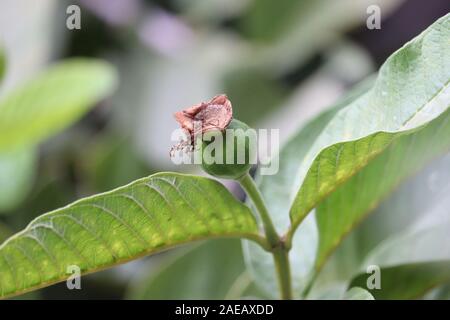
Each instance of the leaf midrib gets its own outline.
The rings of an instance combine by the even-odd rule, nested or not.
[[[136,254],[131,257],[116,260],[112,263],[101,266],[81,272],[81,275],[86,275],[108,269],[112,266],[116,266],[145,257],[146,256],[153,253],[162,252],[181,246],[195,242],[206,240],[229,238],[238,238],[245,237],[249,239],[257,242],[263,239],[256,239],[254,234],[244,234],[239,232],[237,233],[230,233],[226,235],[207,235],[199,237],[194,237],[181,241],[176,244],[164,246],[164,249],[148,250],[141,252],[143,253]],[[49,286],[66,280],[71,275],[67,273],[67,275],[59,277],[55,279],[45,282],[35,286],[29,287],[23,290],[18,291],[8,294],[4,295],[0,295],[0,300],[5,299],[19,295]]]
[[[404,122],[400,128],[398,129],[400,130],[408,125],[410,121],[414,119],[417,114],[419,113],[436,98],[443,92],[448,89],[448,87],[450,83],[450,78],[449,78],[442,88],[441,88],[425,103],[412,115],[406,120]],[[428,121],[429,122],[440,116],[445,110],[444,111],[437,115],[435,117]],[[447,108],[449,107],[448,105]]]

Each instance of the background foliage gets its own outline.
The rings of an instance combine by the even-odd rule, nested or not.
[[[6,0],[0,6],[0,76],[0,94],[0,241],[25,228],[37,216],[64,206],[78,199],[116,188],[153,173],[168,170],[199,174],[196,168],[173,166],[168,157],[171,131],[176,128],[172,112],[224,91],[233,103],[236,117],[258,128],[281,128],[281,139],[287,143],[282,152],[281,173],[275,177],[258,178],[263,194],[270,199],[277,228],[284,231],[290,225],[288,196],[293,199],[298,188],[291,173],[314,177],[316,167],[335,161],[336,154],[358,160],[349,163],[365,168],[353,177],[354,168],[346,167],[345,182],[336,190],[329,190],[326,176],[318,193],[308,191],[308,177],[290,213],[294,225],[310,211],[305,206],[319,203],[320,193],[333,194],[305,219],[293,241],[295,250],[291,253],[295,290],[298,296],[315,279],[308,298],[372,298],[368,293],[355,288],[343,294],[351,286],[365,287],[365,266],[382,261],[383,289],[370,292],[376,298],[393,298],[448,297],[448,250],[435,250],[437,244],[448,243],[449,159],[444,150],[449,131],[436,133],[448,112],[423,128],[396,135],[408,118],[448,74],[448,56],[432,56],[439,49],[429,44],[439,41],[429,36],[397,58],[417,61],[413,74],[400,59],[381,71],[381,76],[396,67],[402,76],[380,80],[373,90],[373,74],[388,56],[449,11],[447,1],[375,1],[382,8],[382,30],[368,30],[365,25],[367,1],[237,1],[77,1],[82,10],[82,30],[70,31],[65,28],[67,2],[47,0],[32,4],[27,0]],[[244,241],[243,248],[237,240],[225,239],[191,244],[84,277],[81,290],[68,291],[63,283],[33,292],[32,298],[217,298],[272,297],[276,290],[270,263],[252,242]],[[16,282],[27,272],[35,272],[28,281],[55,281],[65,271],[51,265],[52,250],[36,263],[27,260],[27,250],[41,250],[33,237],[63,246],[62,241],[51,242],[68,228],[93,234],[98,226],[111,226],[120,218],[134,224],[132,231],[119,229],[124,234],[149,235],[138,227],[145,217],[137,204],[127,217],[104,215],[97,221],[84,220],[77,206],[90,205],[92,210],[114,210],[139,197],[142,190],[131,185],[115,192],[122,195],[100,203],[93,197],[35,220],[5,251],[7,256],[0,259],[0,270],[6,269],[14,251],[22,251],[23,269],[2,274],[2,293],[26,284]],[[216,184],[205,186],[218,192],[219,211],[201,212],[223,235],[238,231],[257,242],[256,226],[248,209],[230,196],[223,187]],[[122,243],[110,251],[100,244],[94,254],[80,242],[66,254],[84,257],[80,263],[109,265],[143,251],[143,247],[124,247]],[[385,103],[413,107],[393,114],[386,110],[384,119],[375,119],[368,106]],[[169,221],[157,221],[161,229],[175,228],[174,238],[160,242],[160,249],[183,242],[175,230],[183,228]],[[184,198],[197,197],[189,191],[188,184],[211,183],[191,176],[192,182],[178,185]],[[241,217],[236,227],[214,218],[217,212]],[[367,166],[367,144],[376,144],[378,159]],[[331,208],[348,213],[348,219],[337,219],[330,230]],[[417,88],[409,84],[428,78],[423,96],[416,96]],[[232,182],[224,184],[237,198],[243,199],[242,191]],[[429,60],[446,62],[446,68],[436,61],[432,80],[427,75],[430,70]],[[354,201],[352,195],[359,189],[371,196]],[[207,229],[199,223],[196,236],[201,239]],[[159,180],[154,182],[163,191],[170,186]],[[74,221],[67,227],[57,225],[63,219]],[[186,206],[173,199],[180,207],[177,215],[186,211]],[[416,173],[406,184],[399,184],[409,174]],[[369,76],[367,80],[348,93],[348,89]],[[390,100],[398,92],[404,92],[397,102]],[[162,176],[176,185],[177,177]],[[414,128],[427,119],[415,119]],[[156,236],[142,241],[162,241]],[[360,125],[344,125],[350,119]],[[90,226],[80,229],[76,221]],[[418,49],[432,47],[426,54]],[[343,137],[354,142],[339,143]],[[321,160],[312,162],[320,151]],[[197,224],[195,217],[185,223]],[[143,182],[153,184],[152,176]],[[255,273],[261,281],[254,284]],[[355,147],[362,153],[351,154]],[[373,214],[361,222],[369,211]]]

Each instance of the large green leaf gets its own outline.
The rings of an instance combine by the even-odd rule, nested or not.
[[[31,188],[36,158],[35,144],[63,129],[75,121],[95,103],[100,99],[106,96],[114,88],[116,81],[116,76],[113,68],[104,62],[86,59],[74,59],[61,63],[54,67],[23,87],[10,94],[0,102],[0,211],[13,209],[26,195]]]
[[[144,269],[144,274],[138,276],[132,281],[128,297],[132,299],[224,299],[228,291],[235,280],[245,269],[240,245],[239,241],[228,239],[221,239],[203,243],[198,246],[187,251],[177,258],[169,257],[170,261],[159,266],[156,272],[149,273],[147,268]]]
[[[0,296],[14,295],[62,281],[68,277],[67,266],[78,265],[83,273],[93,272],[187,242],[214,237],[243,237],[265,244],[258,234],[256,222],[249,208],[237,200],[217,181],[205,178],[171,173],[159,173],[106,193],[86,198],[60,209],[44,214],[33,221],[21,232],[8,239],[0,248]]]
[[[289,201],[290,195],[296,192],[295,177],[292,173],[298,171],[300,165],[307,152],[320,133],[337,112],[369,89],[373,81],[369,78],[357,86],[333,106],[308,123],[294,135],[282,149],[279,156],[279,172],[275,175],[257,175],[256,181],[266,201],[270,213],[276,227],[281,234],[289,227],[290,223],[288,214],[290,205]],[[310,219],[307,223],[303,223],[293,240],[293,247],[289,254],[292,266],[291,270],[295,295],[300,296],[309,279],[316,255],[318,237],[314,219]],[[248,242],[244,242],[244,252],[255,282],[267,294],[273,297],[277,296],[277,284],[272,256],[258,246]]]
[[[32,187],[37,156],[35,148],[27,148],[0,153],[0,213],[12,209],[22,201]]]
[[[91,59],[72,59],[58,64],[23,87],[19,88],[5,97],[0,103],[0,151],[22,147],[36,144],[72,123],[85,113],[92,105],[110,93],[116,85],[116,74],[113,68],[105,62]]]
[[[312,209],[316,207],[316,214],[320,237],[317,261],[317,267],[322,266],[327,257],[346,235],[402,181],[433,158],[449,149],[450,145],[450,114],[449,103],[450,53],[448,40],[450,36],[450,15],[446,15],[431,26],[424,32],[393,54],[381,68],[375,84],[372,89],[338,113],[322,132],[308,153],[299,171],[297,182],[301,187],[296,196],[290,212],[292,223],[291,234]]]

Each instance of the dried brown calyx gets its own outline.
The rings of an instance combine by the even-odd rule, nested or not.
[[[183,129],[187,130],[191,137],[191,142],[196,134],[204,133],[210,130],[219,130],[224,131],[232,119],[232,106],[230,101],[225,94],[214,96],[209,102],[202,102],[174,114],[176,121],[180,124]]]
[[[203,102],[176,113],[175,117],[177,121],[181,126],[186,135],[180,143],[172,148],[170,154],[172,158],[179,154],[174,151],[184,151],[183,156],[190,156],[189,161],[193,159],[195,164],[201,164],[203,170],[214,177],[237,180],[249,172],[255,158],[255,153],[250,144],[250,140],[247,135],[250,128],[244,123],[232,117],[232,106],[226,95],[217,95],[208,102]]]
[[[203,102],[187,108],[174,114],[176,120],[184,130],[186,130],[190,137],[190,141],[181,142],[181,143],[173,147],[171,151],[171,156],[174,150],[187,149],[192,150],[195,136],[211,130],[217,130],[224,131],[232,120],[232,106],[230,101],[224,93],[216,96],[207,102]]]

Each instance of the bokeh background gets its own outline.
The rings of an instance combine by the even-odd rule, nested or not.
[[[172,170],[202,174],[193,166],[174,166],[169,159],[170,133],[178,127],[172,116],[174,112],[220,93],[226,93],[233,104],[235,117],[257,128],[279,128],[282,143],[300,126],[331,104],[352,86],[375,72],[389,55],[450,10],[449,0],[278,0],[94,0],[72,1],[50,0],[1,0],[0,5],[0,42],[7,52],[8,72],[0,88],[0,96],[28,80],[53,62],[75,56],[97,57],[110,61],[119,69],[120,84],[114,95],[98,104],[91,112],[73,126],[40,146],[39,160],[29,178],[28,189],[16,205],[0,212],[0,236],[4,237],[21,229],[34,217],[85,196],[111,189],[158,171]],[[68,290],[63,283],[28,294],[22,298],[50,299],[129,298],[234,298],[241,296],[244,290],[252,290],[251,280],[246,273],[239,240],[219,240],[201,244],[195,244],[133,262],[82,278],[82,290]],[[81,7],[81,30],[67,30],[66,25],[66,9],[72,3]],[[381,8],[381,30],[370,30],[366,27],[367,7],[373,3]],[[239,197],[243,195],[233,183],[225,181],[226,186]]]

